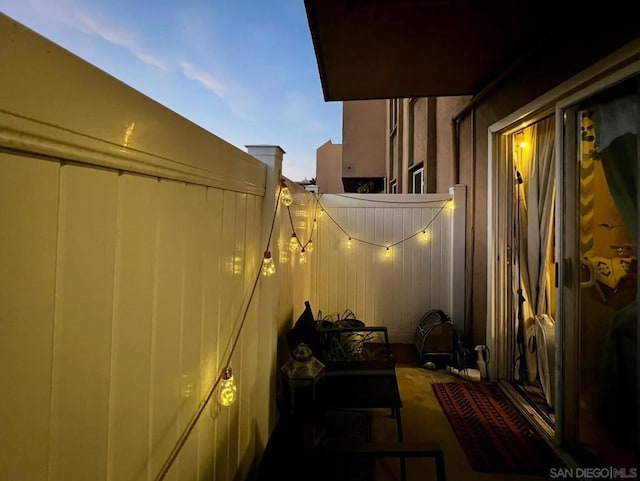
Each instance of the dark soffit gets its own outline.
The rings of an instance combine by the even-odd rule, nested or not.
[[[305,0],[305,6],[325,100],[329,101],[463,95],[474,95],[557,31],[563,21],[558,4],[545,0],[536,3],[502,0]]]

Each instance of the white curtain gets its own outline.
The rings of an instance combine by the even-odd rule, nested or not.
[[[550,286],[547,262],[551,241],[555,187],[555,155],[554,144],[555,130],[553,117],[541,121],[526,129],[516,148],[520,149],[515,166],[522,179],[522,183],[517,186],[519,208],[516,232],[518,239],[518,265],[519,271],[516,280],[525,302],[517,308],[522,309],[524,345],[519,347],[524,351],[528,381],[535,381],[537,374],[537,360],[535,340],[536,316],[549,313]],[[520,379],[520,371],[516,369],[516,380]]]

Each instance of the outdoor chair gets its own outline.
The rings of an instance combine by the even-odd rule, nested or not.
[[[290,353],[301,343],[305,343],[312,351],[314,356],[325,365],[325,373],[330,376],[344,371],[361,370],[395,370],[395,362],[389,341],[388,332],[386,326],[367,326],[363,321],[353,318],[340,319],[333,321],[325,319],[315,319],[310,303],[306,300],[304,311],[299,317],[294,326],[285,333],[287,345]]]
[[[309,301],[306,301],[304,310],[293,327],[285,333],[286,341],[290,356],[300,343],[306,344],[318,360],[324,364],[324,374],[318,392],[319,403],[322,409],[360,409],[389,408],[397,422],[398,440],[402,442],[403,438],[400,410],[402,406],[395,369],[395,360],[392,352],[386,326],[368,326],[358,319],[348,319],[337,322],[315,320]]]
[[[315,319],[309,301],[293,327],[284,333],[289,356],[302,343],[306,344],[325,368],[317,390],[318,399],[305,414],[309,419],[294,421],[288,403],[281,404],[281,415],[267,446],[258,477],[260,481],[277,477],[283,481],[299,479],[302,472],[309,480],[340,479],[370,479],[363,473],[371,469],[376,459],[395,458],[400,461],[400,480],[406,480],[405,459],[411,457],[434,457],[437,481],[445,481],[443,450],[438,443],[404,443],[401,415],[402,402],[399,391],[394,359],[386,326],[367,326],[363,321],[351,318],[334,321]],[[390,409],[397,426],[397,442],[373,442],[369,416],[359,417],[373,409]],[[323,436],[315,438],[316,419],[321,419]],[[351,475],[350,469],[356,469],[356,475]],[[289,393],[289,389],[284,388],[283,393]]]

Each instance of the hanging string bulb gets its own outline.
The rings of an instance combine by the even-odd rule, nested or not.
[[[422,231],[421,235],[424,241],[428,241],[430,237],[429,233],[426,229]]]
[[[288,188],[284,183],[281,189],[281,200],[284,205],[288,207],[289,206],[293,203],[293,198]]]
[[[324,213],[324,209],[322,208],[321,208],[318,214],[318,217],[322,217]]]
[[[314,245],[311,239],[310,239],[307,244],[306,247],[306,251],[310,253],[313,252],[314,248]]]
[[[387,259],[391,257],[391,252],[390,247],[386,247],[385,254],[385,258],[387,258]]]
[[[348,239],[346,243],[346,247],[349,249],[351,249],[352,245],[352,238],[350,237],[348,237]]]
[[[294,231],[291,236],[289,243],[289,250],[293,253],[294,253],[298,250],[299,246],[299,244],[296,233]]]
[[[237,389],[233,375],[232,370],[230,366],[225,368],[218,390],[218,400],[221,405],[226,407],[229,406],[235,402],[237,395]]]
[[[317,219],[315,218],[314,217],[313,222],[312,229],[315,230],[317,229]]]
[[[267,277],[269,277],[275,274],[276,270],[270,251],[266,251],[263,257],[262,274]]]
[[[455,208],[455,204],[453,199],[450,199],[447,203],[447,208],[450,210],[454,210]]]
[[[300,264],[306,264],[307,260],[307,257],[305,249],[303,247],[299,255],[299,259],[298,259]]]

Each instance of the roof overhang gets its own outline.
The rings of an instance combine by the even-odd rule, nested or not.
[[[325,101],[424,96],[474,95],[548,34],[550,27],[550,0],[542,0],[535,3],[507,0],[305,0],[306,11],[317,60]]]

